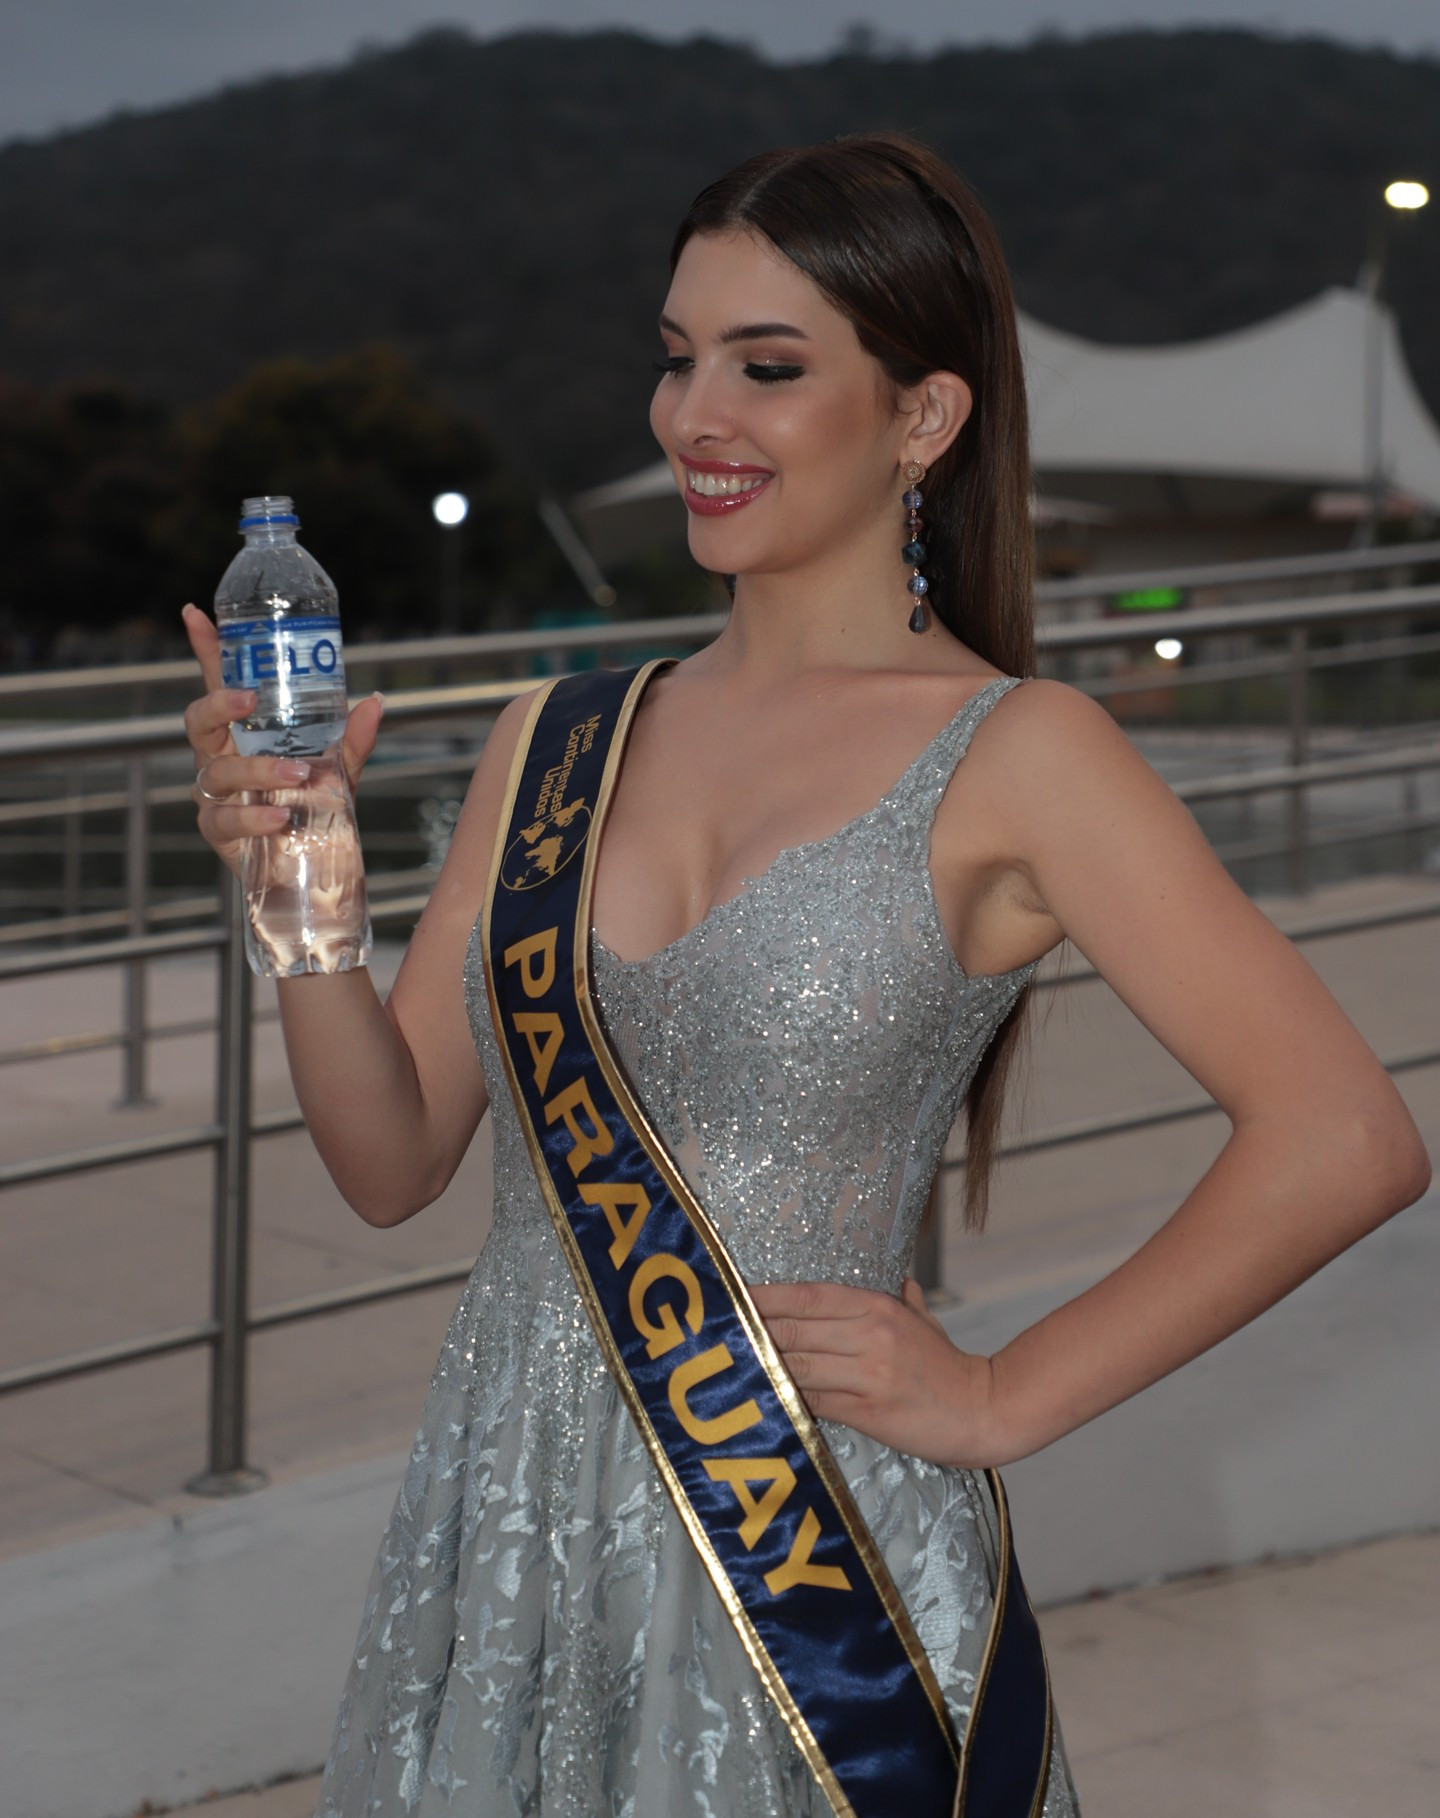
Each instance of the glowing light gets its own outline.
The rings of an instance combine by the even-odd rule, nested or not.
[[[1184,590],[1177,587],[1158,586],[1119,593],[1113,596],[1113,605],[1119,611],[1158,611],[1169,610],[1182,606],[1185,600]]]
[[[1159,657],[1167,661],[1176,661],[1182,653],[1183,647],[1181,640],[1171,637],[1158,639],[1154,646],[1155,652]]]
[[[464,522],[469,512],[469,501],[463,494],[456,492],[446,492],[437,496],[432,502],[433,515],[439,524],[446,527],[454,527]]]
[[[1428,189],[1422,182],[1401,180],[1389,183],[1384,192],[1385,201],[1393,208],[1404,210],[1416,210],[1426,205],[1429,199]]]

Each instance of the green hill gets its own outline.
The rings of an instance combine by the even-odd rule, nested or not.
[[[669,233],[695,190],[736,159],[765,146],[880,125],[912,129],[949,155],[980,190],[1004,237],[1021,306],[1049,323],[1108,342],[1159,342],[1233,329],[1356,276],[1385,179],[1412,174],[1440,189],[1440,62],[1227,29],[1122,33],[917,56],[847,53],[804,65],[772,66],[745,48],[700,37],[675,47],[627,33],[524,33],[485,43],[445,30],[330,71],[233,87],[198,102],[0,150],[0,376],[42,387],[103,375],[175,404],[210,396],[277,354],[323,359],[365,343],[387,340],[413,359],[426,380],[480,421],[512,472],[562,488],[600,482],[652,456],[646,413]],[[1440,414],[1440,200],[1416,217],[1393,222],[1388,284],[1419,385]]]

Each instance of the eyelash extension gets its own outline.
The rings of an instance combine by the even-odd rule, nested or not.
[[[746,376],[757,382],[766,384],[792,380],[802,376],[805,369],[798,365],[765,365],[757,363],[748,363],[744,369]],[[689,356],[675,355],[662,360],[652,361],[652,369],[661,375],[675,375],[692,362]]]

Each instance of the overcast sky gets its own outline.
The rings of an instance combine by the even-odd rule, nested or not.
[[[230,81],[344,61],[358,44],[393,44],[432,24],[453,23],[487,36],[537,24],[581,30],[619,24],[673,40],[702,32],[743,40],[776,61],[802,59],[829,51],[848,25],[865,22],[921,51],[945,44],[1020,44],[1048,25],[1073,36],[1116,27],[1239,24],[1283,36],[1314,35],[1440,58],[1440,7],[1435,0],[1276,0],[1248,6],[1219,0],[882,0],[726,0],[699,5],[677,0],[83,0],[0,0],[0,142],[94,121],[122,107],[149,108],[202,94]]]

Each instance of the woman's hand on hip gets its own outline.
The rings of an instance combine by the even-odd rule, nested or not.
[[[990,1358],[961,1351],[927,1308],[919,1282],[907,1276],[900,1299],[884,1292],[819,1281],[752,1285],[750,1294],[813,1416],[842,1423],[896,1450],[940,1464],[980,1469],[1002,1461]]]

